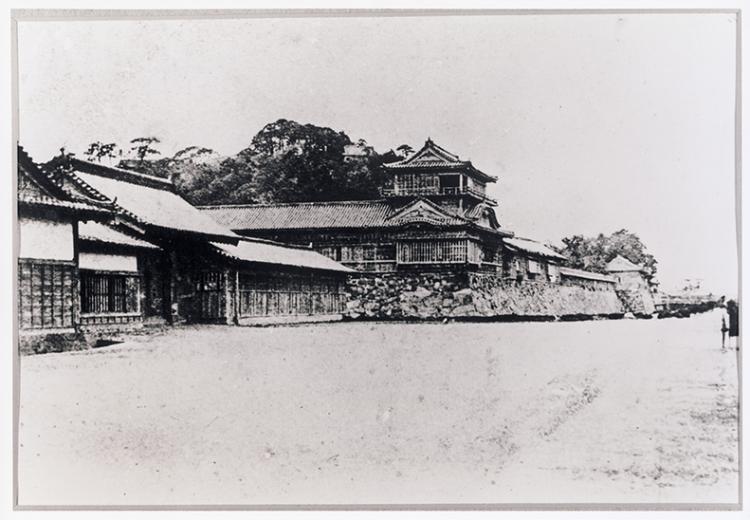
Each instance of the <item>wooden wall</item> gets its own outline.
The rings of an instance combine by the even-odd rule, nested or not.
[[[343,278],[314,273],[265,273],[239,272],[239,292],[238,297],[239,317],[292,316],[329,315],[342,313],[346,303],[345,282]]]
[[[77,266],[72,262],[60,262],[20,259],[18,265],[18,322],[20,330],[61,329],[70,329],[77,323],[78,299]]]

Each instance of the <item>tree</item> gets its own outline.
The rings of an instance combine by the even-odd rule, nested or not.
[[[287,202],[362,199],[377,197],[382,175],[381,168],[382,163],[374,151],[345,161],[344,148],[353,143],[347,134],[328,128],[281,119],[265,126],[252,140],[250,146],[237,155],[254,170],[253,184],[258,200],[265,202]],[[360,145],[368,148],[366,142],[360,141]]]
[[[241,159],[234,157],[222,159],[218,164],[211,163],[200,165],[193,176],[188,178],[182,175],[176,176],[174,181],[177,192],[193,204],[197,205],[220,204],[247,204],[256,202],[256,197],[252,180],[253,172],[252,168]]]
[[[142,165],[148,155],[160,155],[160,152],[151,145],[162,142],[156,137],[140,137],[131,140],[130,144],[135,145],[130,148],[130,151],[134,153],[138,161]]]
[[[406,144],[402,144],[396,148],[397,153],[398,152],[405,158],[411,155],[414,151],[412,147],[410,145]]]
[[[194,146],[189,146],[185,148],[180,150],[173,155],[173,160],[177,161],[188,160],[195,160],[205,156],[215,154],[216,152],[209,148]]]
[[[358,200],[378,197],[384,182],[383,164],[404,158],[392,150],[380,155],[362,138],[355,143],[365,153],[346,156],[344,148],[354,143],[345,133],[328,128],[281,119],[264,126],[251,140],[250,144],[233,157],[221,157],[211,149],[194,145],[181,149],[171,157],[161,157],[154,145],[161,142],[157,137],[140,137],[130,141],[130,158],[119,160],[118,167],[172,180],[178,193],[194,204],[318,201],[331,200]],[[89,146],[85,154],[93,160],[114,155],[115,143],[106,144],[97,141]]]
[[[562,254],[568,258],[568,262],[571,267],[583,269],[602,273],[606,273],[606,265],[618,255],[622,256],[635,264],[643,266],[645,277],[649,280],[654,278],[657,270],[656,266],[657,262],[654,256],[648,253],[645,246],[637,235],[625,229],[621,229],[608,236],[601,234],[595,237],[585,237],[581,235],[575,235],[561,239],[564,246],[558,250]]]
[[[95,141],[89,145],[88,149],[83,154],[91,161],[101,162],[102,158],[114,159],[117,155],[121,155],[121,150],[117,154],[118,148],[117,143],[103,143],[100,141]]]

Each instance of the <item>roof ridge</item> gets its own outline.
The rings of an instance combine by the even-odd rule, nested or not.
[[[447,155],[449,159],[454,159],[455,161],[462,162],[470,162],[468,161],[462,161],[458,155],[448,151],[448,150],[439,145],[430,139],[428,139],[428,140],[434,148],[446,155]]]
[[[239,235],[240,237],[240,241],[249,242],[254,242],[274,245],[286,248],[303,250],[308,251],[315,251],[312,247],[308,246],[277,241],[269,239]]]
[[[448,151],[444,148],[438,145],[428,137],[423,146],[418,150],[409,156],[399,161],[387,164],[400,165],[408,165],[414,162],[418,162],[418,157],[430,148],[442,159],[446,162],[453,163],[465,163],[469,161],[462,161],[459,156]]]
[[[196,205],[195,207],[199,209],[219,209],[228,208],[237,209],[244,208],[267,207],[290,206],[301,206],[305,205],[310,206],[314,205],[335,204],[355,204],[378,203],[387,203],[387,199],[383,198],[378,199],[353,200],[335,201],[314,201],[294,202],[272,203],[242,204],[227,204],[205,205]]]
[[[66,197],[71,198],[69,193],[65,190],[61,182],[54,177],[49,171],[40,164],[34,161],[28,152],[18,142],[17,147],[17,166],[27,170],[27,174],[33,183],[49,196],[55,198],[62,200]]]
[[[93,168],[99,172],[104,174],[105,177],[126,182],[128,181],[115,176],[131,177],[136,180],[141,180],[158,184],[162,184],[166,188],[173,190],[175,184],[168,179],[131,170],[105,165],[73,157],[70,159],[72,164],[79,164]],[[92,176],[98,173],[88,171]],[[111,173],[117,175],[107,175]]]

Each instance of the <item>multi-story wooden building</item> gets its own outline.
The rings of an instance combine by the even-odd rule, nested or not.
[[[244,236],[256,236],[287,243],[310,245],[319,252],[358,271],[377,273],[438,269],[464,270],[495,274],[510,279],[555,279],[562,256],[539,243],[523,239],[512,239],[513,234],[500,226],[494,210],[497,202],[487,195],[486,186],[498,179],[475,168],[470,161],[464,161],[428,139],[421,149],[402,161],[385,165],[387,179],[381,191],[381,198],[375,200],[272,204],[207,206],[199,208],[219,223]]]

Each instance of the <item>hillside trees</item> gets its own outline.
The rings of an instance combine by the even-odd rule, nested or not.
[[[585,237],[581,235],[575,235],[561,239],[565,247],[559,248],[559,252],[567,257],[571,267],[605,273],[606,264],[619,255],[638,265],[643,265],[647,279],[655,277],[657,269],[657,262],[654,256],[647,252],[646,248],[639,236],[625,229],[621,229],[609,235],[600,234],[595,237]]]
[[[129,155],[117,162],[118,167],[172,180],[180,194],[193,204],[217,204],[271,202],[297,202],[331,200],[356,200],[378,197],[383,181],[382,164],[402,159],[404,155],[391,150],[379,155],[363,138],[354,142],[343,132],[320,126],[280,119],[264,126],[251,140],[248,146],[234,156],[223,157],[211,149],[193,145],[180,150],[172,156],[162,155],[157,146],[162,142],[158,137],[139,137],[130,141]],[[103,157],[114,157],[118,149],[116,144],[97,141],[90,145],[85,154],[88,159],[99,163]],[[352,146],[356,153],[346,153]]]

